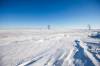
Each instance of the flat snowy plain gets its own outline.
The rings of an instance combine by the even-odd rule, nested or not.
[[[98,55],[99,57],[97,61],[96,58],[91,53],[87,51],[87,46],[86,48],[85,44],[81,41],[86,39],[89,33],[89,31],[87,30],[80,30],[82,29],[74,30],[55,30],[37,29],[0,29],[0,66],[99,66],[100,62],[100,54]],[[75,42],[75,40],[79,40],[80,41],[79,46],[78,46],[77,42]],[[77,44],[77,46],[75,45]]]

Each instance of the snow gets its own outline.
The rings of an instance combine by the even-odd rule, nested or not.
[[[15,29],[16,30],[12,29],[13,30],[0,30],[0,66],[88,66],[90,64],[92,66],[98,66],[100,65],[100,61],[97,60],[100,59],[99,54],[96,54],[97,58],[93,56],[96,55],[88,51],[88,48],[86,43],[84,43],[84,40],[88,40],[86,39],[88,35],[88,34],[87,30],[42,30],[36,29],[38,30],[30,29],[23,29],[19,30]]]

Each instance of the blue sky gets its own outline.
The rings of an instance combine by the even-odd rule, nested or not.
[[[87,25],[88,24],[92,25],[93,28],[100,28],[99,26],[100,24],[100,0],[0,0],[0,27],[13,27],[11,28],[16,27],[44,27],[48,25],[49,23],[52,27],[67,28],[85,28]]]

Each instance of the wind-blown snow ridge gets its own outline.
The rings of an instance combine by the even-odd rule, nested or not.
[[[96,59],[93,55],[93,54],[88,51],[86,50],[88,50],[87,46],[84,45],[87,45],[82,42],[80,42],[81,47],[85,49],[84,50],[85,53],[88,57],[93,63],[95,66],[99,66],[100,62],[99,64],[98,60],[96,60]]]

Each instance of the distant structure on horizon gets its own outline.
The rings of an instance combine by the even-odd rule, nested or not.
[[[51,26],[49,25],[47,27],[49,31],[51,28]]]
[[[91,30],[91,26],[92,25],[88,24],[88,30]]]

